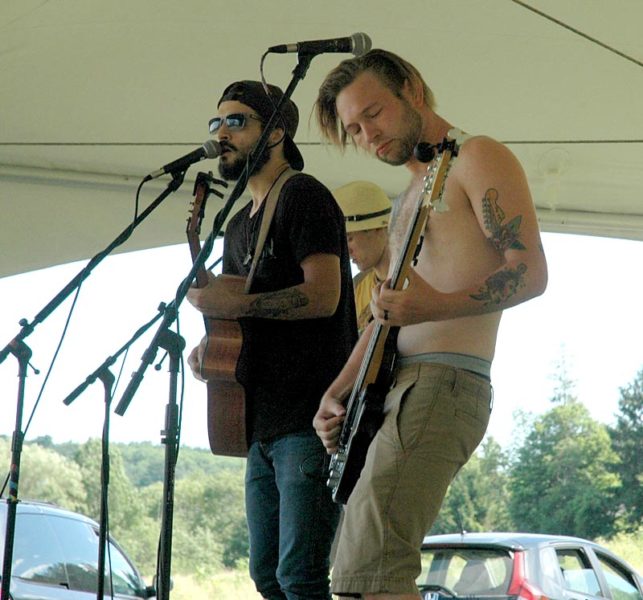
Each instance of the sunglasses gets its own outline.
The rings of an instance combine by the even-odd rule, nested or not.
[[[214,117],[209,122],[209,130],[210,134],[215,134],[221,127],[224,122],[227,128],[233,130],[241,130],[245,127],[247,118],[258,120],[256,121],[263,121],[259,116],[248,113],[235,113],[222,117]]]

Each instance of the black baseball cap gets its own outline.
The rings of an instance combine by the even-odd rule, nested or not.
[[[225,101],[237,101],[255,110],[264,123],[267,123],[284,94],[280,88],[271,84],[266,84],[270,95],[269,97],[262,83],[258,81],[244,80],[230,84],[224,91],[217,105],[218,106]],[[285,133],[284,142],[284,155],[293,169],[300,171],[304,168],[304,160],[294,141],[299,119],[297,107],[289,97],[280,108],[280,118],[276,126],[283,129]]]

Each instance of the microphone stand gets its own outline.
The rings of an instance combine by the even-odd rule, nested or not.
[[[35,316],[31,324],[25,319],[20,320],[21,330],[0,352],[0,365],[11,354],[15,355],[19,363],[19,386],[16,413],[16,425],[12,440],[12,451],[7,517],[5,529],[5,543],[0,595],[0,600],[10,600],[9,591],[11,578],[16,514],[18,499],[20,461],[24,435],[22,428],[22,416],[24,404],[26,371],[33,351],[22,341],[34,331],[35,327],[46,319],[64,300],[88,278],[94,268],[114,249],[126,241],[135,229],[169,194],[178,190],[182,183],[185,175],[184,171],[180,173],[172,173],[172,179],[165,190],[124,230],[102,251],[94,256],[84,268]]]
[[[7,499],[7,510],[3,567],[0,582],[1,587],[0,596],[1,600],[10,600],[9,592],[11,576],[16,517],[17,506],[21,453],[24,435],[22,431],[22,418],[23,414],[25,381],[27,374],[27,369],[32,352],[24,342],[20,341],[13,344],[11,352],[18,358],[19,368],[19,385],[16,415],[16,422],[12,440],[11,452],[12,450],[9,484],[9,495]]]
[[[127,343],[120,348],[113,356],[109,356],[92,374],[63,400],[64,404],[68,406],[91,384],[100,379],[104,386],[104,395],[105,407],[101,449],[101,481],[100,504],[99,539],[97,587],[97,600],[102,600],[104,596],[105,566],[105,553],[108,536],[108,496],[110,463],[109,458],[109,443],[110,405],[112,398],[112,387],[115,379],[109,367],[113,365],[118,357],[123,353],[160,318],[165,308],[165,304],[161,303],[158,314],[150,321],[137,330]]]
[[[226,219],[234,204],[243,192],[250,176],[254,171],[257,159],[267,146],[269,138],[279,119],[280,110],[285,101],[290,98],[299,81],[303,79],[315,54],[301,53],[298,56],[299,61],[293,72],[293,78],[276,106],[259,139],[243,171],[224,206],[215,217],[212,230],[207,237],[188,274],[177,289],[175,299],[169,304],[156,334],[141,359],[141,365],[132,375],[131,380],[115,410],[118,415],[124,415],[142,380],[146,369],[154,360],[159,346],[170,332],[169,328],[176,318],[177,311],[198,271],[203,268]],[[174,464],[170,459],[176,456],[176,448],[170,448],[167,440],[174,442],[177,438],[172,427],[172,410],[168,408],[164,443],[166,443],[166,469],[164,485],[164,515],[162,523],[161,543],[162,553],[160,561],[157,596],[158,600],[169,600],[171,553],[173,497],[174,493]],[[170,396],[175,395],[175,391],[170,390]]]

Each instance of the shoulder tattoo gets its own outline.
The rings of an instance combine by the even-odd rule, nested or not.
[[[490,188],[486,192],[482,202],[482,207],[484,224],[490,235],[488,239],[498,251],[504,251],[508,249],[515,249],[522,250],[527,249],[520,240],[520,227],[522,219],[520,214],[507,223],[505,223],[506,216],[499,203],[498,198],[498,193],[496,189]]]

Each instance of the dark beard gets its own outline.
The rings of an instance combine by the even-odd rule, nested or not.
[[[249,157],[248,153],[239,153],[237,159],[229,163],[225,163],[219,160],[218,167],[219,173],[224,180],[231,181],[237,181],[242,174],[246,166]],[[251,176],[261,171],[261,170],[269,160],[271,156],[271,147],[265,146],[263,151],[258,157],[253,171],[248,175]]]

